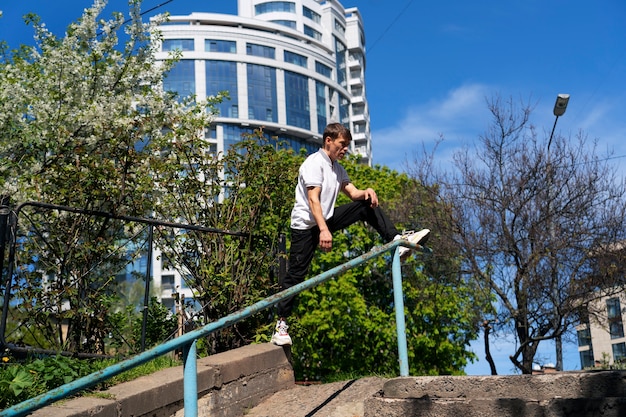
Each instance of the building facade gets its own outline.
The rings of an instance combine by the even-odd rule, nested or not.
[[[623,308],[626,304],[626,291],[616,291],[591,302],[588,308],[590,313],[586,322],[577,326],[578,348],[582,369],[602,365],[612,365],[626,361],[626,339],[624,331],[624,315]]]
[[[206,134],[218,153],[226,149],[242,135],[260,127],[294,147],[313,151],[319,148],[324,127],[330,122],[339,122],[350,128],[353,134],[352,153],[361,155],[364,163],[371,164],[370,118],[365,91],[365,38],[361,16],[356,8],[345,9],[338,1],[297,0],[282,1],[238,0],[238,16],[207,13],[192,13],[186,16],[171,16],[169,22],[161,26],[163,39],[159,58],[165,58],[174,50],[182,51],[182,59],[167,77],[165,89],[178,92],[182,97],[193,93],[200,100],[228,90],[230,97],[219,106],[219,114]]]
[[[206,139],[215,153],[225,151],[245,134],[262,127],[264,132],[298,150],[304,148],[310,154],[320,149],[324,127],[331,122],[339,122],[350,128],[353,136],[350,152],[359,155],[363,163],[371,165],[372,159],[369,112],[365,84],[365,35],[361,16],[357,8],[346,8],[336,0],[290,0],[286,1],[238,0],[238,15],[231,15],[196,12],[186,16],[171,16],[168,23],[161,25],[162,41],[158,58],[165,59],[174,51],[181,51],[181,59],[167,76],[164,88],[182,96],[195,95],[199,101],[228,90],[229,97],[219,105],[219,112],[212,125],[205,130]],[[163,304],[173,308],[177,297],[183,294],[187,300],[192,298],[191,290],[187,288],[179,273],[161,264],[160,254],[155,250],[153,262],[153,280],[161,290]]]

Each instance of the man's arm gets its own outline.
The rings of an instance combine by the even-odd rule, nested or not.
[[[326,221],[323,215],[320,198],[321,191],[321,187],[307,187],[307,193],[310,210],[320,230],[319,245],[321,250],[326,251],[330,251],[332,247],[332,235],[326,223]]]
[[[355,187],[353,183],[349,182],[342,185],[342,190],[350,199],[354,201],[371,199],[371,207],[377,207],[379,202],[376,193],[372,188],[368,188],[364,190],[361,190]]]

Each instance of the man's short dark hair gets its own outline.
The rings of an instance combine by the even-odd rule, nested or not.
[[[343,125],[339,123],[332,123],[327,125],[325,129],[323,134],[323,138],[329,137],[333,140],[338,139],[336,138],[342,137],[347,140],[352,141],[352,136],[350,130]]]

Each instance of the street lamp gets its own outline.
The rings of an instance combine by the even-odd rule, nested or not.
[[[548,198],[547,205],[548,216],[550,216],[550,193],[552,185],[552,167],[550,163],[550,147],[558,119],[561,116],[565,113],[568,103],[570,94],[558,94],[556,100],[553,111],[555,116],[555,120],[548,144],[547,150],[548,190]],[[559,299],[559,295],[557,281],[558,279],[555,275],[558,267],[555,256],[551,256],[553,264],[552,269],[553,278],[552,280],[553,302],[555,325],[555,333],[560,325],[560,317],[557,323],[558,313],[557,299]],[[563,368],[562,338],[560,334],[556,334],[555,339],[556,369],[562,372]],[[554,239],[554,229],[551,221],[548,225],[550,233],[550,240]]]
[[[548,148],[549,150],[557,122],[559,117],[563,115],[566,111],[570,95],[568,94],[558,94],[554,107],[553,112],[555,116],[555,120],[551,134],[549,139]]]

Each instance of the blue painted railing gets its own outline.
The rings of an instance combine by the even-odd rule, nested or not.
[[[373,249],[369,252],[303,282],[211,323],[139,354],[133,357],[56,388],[50,391],[6,409],[0,412],[0,417],[16,417],[25,416],[34,411],[54,402],[70,396],[119,374],[177,349],[183,349],[184,395],[184,417],[197,417],[196,340],[205,337],[214,332],[227,327],[270,307],[283,300],[327,281],[343,273],[348,270],[388,251],[394,250],[392,265],[392,271],[400,372],[400,376],[409,376],[409,371],[400,258],[398,247],[404,246],[430,253],[430,250],[403,240],[397,240]]]

